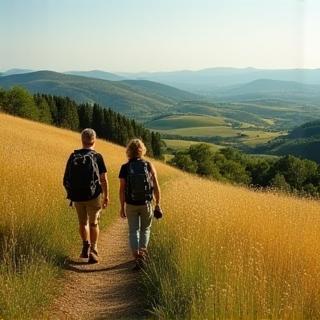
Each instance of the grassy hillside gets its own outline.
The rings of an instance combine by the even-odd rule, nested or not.
[[[33,319],[35,314],[39,316],[52,297],[59,290],[55,286],[55,279],[60,275],[59,266],[68,254],[77,256],[81,245],[77,232],[77,222],[75,211],[69,207],[62,185],[62,177],[66,160],[71,151],[79,146],[80,142],[78,134],[68,131],[0,114],[0,129],[6,141],[0,148],[0,198],[6,201],[1,201],[0,234],[0,318],[9,319]],[[116,191],[117,171],[120,162],[125,160],[123,149],[113,145],[98,141],[97,149],[105,156],[107,164],[113,169],[108,170],[112,187],[111,192],[114,203],[112,207],[103,213],[103,225],[109,223],[117,213]]]
[[[155,221],[150,249],[151,261],[144,278],[146,299],[157,316],[164,319],[315,319],[320,317],[319,289],[320,285],[320,232],[319,202],[253,191],[191,176],[159,162],[155,162],[162,186],[164,217],[163,221]],[[0,161],[0,184],[1,210],[0,227],[1,248],[0,289],[0,317],[7,319],[27,319],[41,316],[41,311],[57,291],[55,279],[59,276],[59,263],[66,255],[78,254],[79,246],[75,215],[65,199],[61,181],[66,159],[71,151],[79,145],[79,135],[68,131],[0,114],[0,127],[6,143],[1,144]],[[117,176],[120,164],[126,160],[123,148],[99,140],[96,147],[105,157],[109,172],[112,205],[103,215],[104,226],[118,212],[117,197],[118,180]]]
[[[95,102],[104,106],[107,106],[128,116],[141,120],[167,111],[171,105],[188,97],[195,98],[196,96],[180,90],[163,85],[153,83],[148,81],[135,83],[136,82],[111,81],[64,74],[48,71],[41,71],[24,74],[21,74],[4,77],[0,77],[0,86],[7,88],[16,85],[20,85],[35,93],[45,93],[54,95],[67,96],[78,102]]]
[[[72,151],[80,146],[80,134],[69,131],[10,116],[0,113],[0,129],[5,139],[0,148],[0,196],[2,200],[0,206],[0,319],[28,319],[41,318],[41,312],[49,305],[53,295],[58,294],[62,288],[57,288],[56,279],[61,276],[61,266],[66,256],[78,256],[81,244],[78,234],[77,220],[75,210],[69,207],[62,184],[62,178],[67,158]],[[98,139],[97,149],[104,157],[107,165],[111,191],[111,205],[102,215],[102,226],[107,226],[118,214],[118,173],[121,164],[126,161],[125,149]],[[167,167],[161,174],[161,179],[165,180],[175,170]]]
[[[174,109],[176,112],[183,113],[190,113],[214,116],[225,118],[225,122],[233,122],[234,124],[239,126],[243,123],[247,123],[253,126],[281,131],[291,129],[306,122],[320,118],[320,107],[316,105],[299,103],[295,101],[291,102],[279,99],[253,99],[249,101],[239,102],[225,102],[217,103],[216,100],[212,103],[203,101],[186,101],[178,103]]]
[[[173,140],[165,139],[164,140],[166,146],[170,151],[183,150],[187,149],[192,145],[198,144],[203,142],[190,141],[188,140],[179,140],[171,139]],[[223,147],[218,145],[210,143],[208,143],[208,144],[214,152],[215,151],[216,151]]]
[[[320,142],[320,120],[309,122],[297,127],[291,131],[288,135],[280,137],[270,141],[267,145],[262,145],[254,150],[259,153],[263,152],[276,155],[285,155],[289,154],[300,157],[309,159],[320,163],[320,156],[319,152]]]
[[[297,319],[316,319],[320,317],[319,287],[320,283],[320,218],[319,213],[320,205],[318,201],[303,200],[269,193],[255,192],[240,188],[208,181],[192,176],[177,174],[175,178],[166,184],[163,196],[164,207],[167,214],[162,222],[156,226],[152,244],[152,261],[145,282],[147,296],[160,318],[169,319]]]
[[[188,128],[197,127],[220,126],[227,125],[224,119],[220,117],[216,117],[203,115],[180,114],[176,115],[165,116],[161,118],[158,118],[147,123],[145,123],[145,126],[150,128],[164,130],[171,129]]]

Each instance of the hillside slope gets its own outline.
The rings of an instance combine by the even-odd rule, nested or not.
[[[187,98],[191,99],[197,96],[181,90],[148,81],[143,82],[128,81],[130,82],[120,81],[111,81],[58,73],[50,71],[39,71],[29,73],[0,77],[0,87],[8,88],[17,85],[23,86],[33,93],[45,93],[54,95],[67,96],[78,102],[84,102],[97,103],[103,106],[107,106],[130,117],[134,117],[141,120],[159,114],[166,112],[174,104]]]
[[[220,319],[243,319],[243,314],[249,319],[294,319],[309,319],[320,317],[320,305],[317,297],[320,285],[320,204],[314,201],[267,193],[251,191],[247,189],[206,180],[184,173],[162,163],[154,161],[159,174],[162,189],[163,207],[165,214],[163,221],[155,221],[150,251],[152,262],[149,266],[144,280],[145,296],[154,312],[162,318],[202,319],[214,314]],[[32,309],[39,316],[52,293],[49,289],[54,288],[57,276],[55,258],[78,254],[76,222],[68,206],[61,183],[65,162],[70,152],[79,145],[79,134],[33,122],[0,114],[0,128],[7,141],[0,148],[0,197],[7,200],[1,202],[1,212],[9,213],[0,217],[0,236],[10,244],[0,254],[1,263],[10,266],[10,254],[23,254],[22,259],[14,260],[22,269],[10,269],[10,275],[5,268],[0,268],[0,305],[5,307],[0,310],[0,315],[6,319],[21,319],[32,318]],[[118,214],[117,196],[119,167],[126,159],[124,148],[99,140],[96,147],[104,156],[108,166],[112,205],[102,216],[104,223],[108,217]],[[92,274],[88,272],[86,277],[90,278]]]
[[[304,124],[295,128],[286,136],[272,140],[267,144],[259,147],[255,149],[255,152],[260,153],[265,153],[277,155],[286,155],[290,154],[296,156],[309,159],[320,163],[320,155],[319,151],[320,143],[320,120],[315,120]]]

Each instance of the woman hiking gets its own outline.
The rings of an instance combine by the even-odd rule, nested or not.
[[[146,148],[143,142],[139,139],[133,139],[127,144],[126,153],[128,158],[128,162],[122,165],[119,173],[120,185],[119,195],[121,207],[119,215],[123,218],[127,218],[129,227],[129,242],[136,264],[133,270],[138,270],[143,267],[147,256],[147,248],[149,240],[153,214],[152,202],[155,197],[155,212],[161,213],[160,204],[160,190],[156,170],[152,163],[145,160]]]

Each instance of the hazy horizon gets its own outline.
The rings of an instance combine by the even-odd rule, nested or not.
[[[161,72],[187,70],[200,70],[210,68],[227,68],[288,69],[305,68],[312,69],[320,67],[320,45],[318,39],[320,3],[315,0],[271,0],[267,2],[258,2],[254,0],[227,0],[223,2],[204,0],[164,0],[160,2],[153,0],[124,0],[120,2],[115,0],[67,0],[63,2],[52,0],[31,0],[27,2],[13,0],[0,2],[0,35],[1,39],[0,54],[0,71],[14,68],[44,70],[63,72],[74,70],[101,70],[114,73]]]
[[[92,72],[96,71],[103,72],[107,72],[115,74],[125,74],[154,73],[187,72],[193,72],[209,70],[214,69],[234,69],[243,70],[247,69],[264,70],[270,71],[293,70],[316,70],[320,69],[320,67],[314,68],[266,68],[250,67],[252,66],[246,67],[230,67],[226,66],[212,67],[207,67],[199,69],[187,69],[165,70],[160,71],[158,70],[140,70],[134,72],[118,71],[114,71],[98,69],[97,68],[93,69],[80,69],[57,70],[45,68],[41,69],[32,69],[25,67],[14,67],[16,66],[6,69],[0,71],[1,72],[5,72],[13,70],[28,70],[31,72],[45,71],[49,71],[61,73],[76,72]]]

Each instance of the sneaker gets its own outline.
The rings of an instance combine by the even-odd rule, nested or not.
[[[87,259],[85,258],[89,258],[90,244],[87,242],[83,244],[82,250],[80,256],[80,258]]]
[[[141,270],[141,268],[140,264],[136,262],[134,267],[131,269],[133,272],[137,272]]]
[[[135,261],[135,265],[132,269],[132,271],[137,271],[144,270],[146,267],[146,261],[142,258],[137,258]]]
[[[88,263],[95,264],[93,263],[98,263],[98,253],[95,249],[91,249],[90,251]]]

